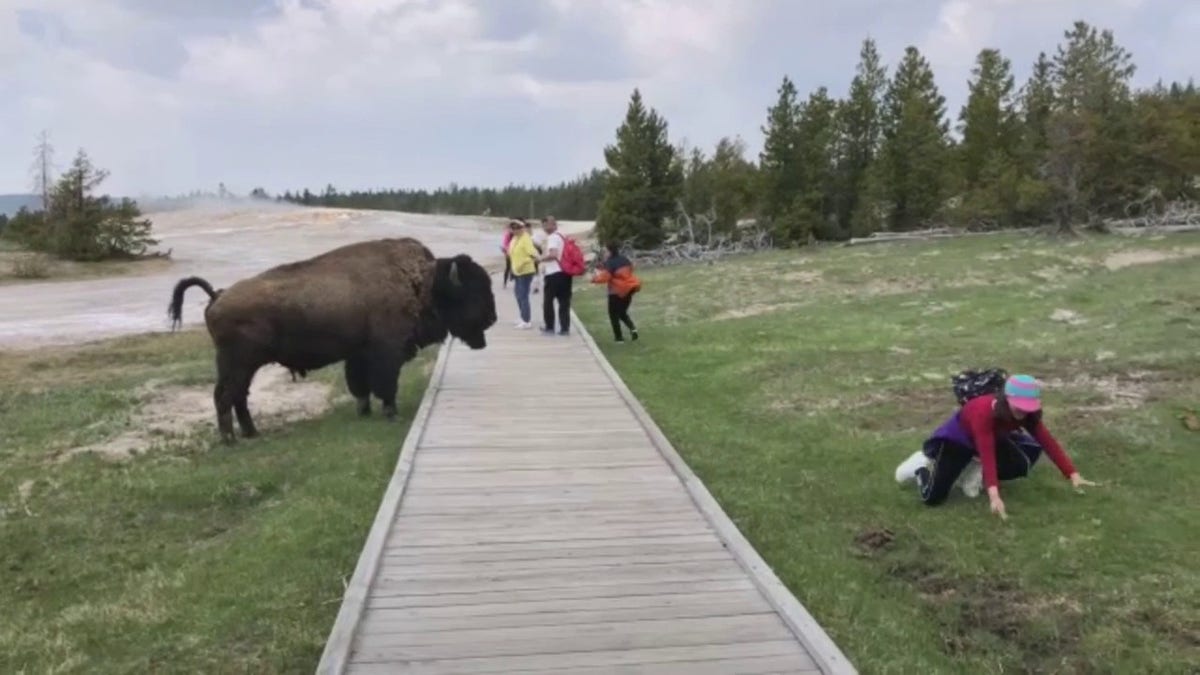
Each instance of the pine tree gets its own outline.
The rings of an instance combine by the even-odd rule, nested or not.
[[[888,82],[886,69],[882,64],[875,41],[869,38],[863,42],[856,74],[851,83],[848,99],[841,105],[838,114],[839,139],[838,160],[839,183],[837,201],[838,220],[842,231],[865,234],[866,224],[869,220],[866,210],[861,210],[859,205],[867,188],[867,172],[877,155],[882,137],[882,105]],[[853,227],[857,220],[859,227]]]
[[[624,121],[617,130],[616,144],[605,147],[607,170],[604,195],[596,220],[597,233],[601,240],[627,242],[638,247],[658,246],[666,236],[665,221],[676,210],[683,186],[683,169],[673,147],[669,144],[667,123],[654,109],[645,107],[639,89],[634,89]]]
[[[776,238],[776,243],[783,244],[807,239],[803,224],[797,221],[795,211],[798,206],[803,178],[798,153],[800,108],[795,86],[789,78],[785,76],[778,90],[777,103],[768,110],[768,122],[762,129],[765,136],[760,158],[760,215]]]
[[[840,232],[836,220],[836,190],[835,155],[837,148],[837,120],[838,102],[829,97],[826,87],[820,87],[801,105],[797,123],[798,141],[797,151],[801,180],[801,190],[800,195],[804,217],[808,222],[805,229],[822,239],[840,238]]]
[[[915,229],[927,223],[943,207],[949,166],[948,123],[945,118],[945,100],[938,91],[932,70],[927,61],[915,47],[909,46],[885,97],[883,143],[877,163],[877,200],[882,196],[889,228],[898,231]]]
[[[962,192],[956,215],[970,226],[1006,227],[1022,222],[1024,210],[1021,196],[1026,174],[1021,149],[1021,122],[1017,107],[1010,61],[993,49],[985,49],[978,55],[969,86],[969,98],[959,115],[962,140],[958,147],[958,166]]]
[[[1078,21],[1065,34],[1066,44],[1060,45],[1052,63],[1052,79],[1055,89],[1055,109],[1048,127],[1047,170],[1059,226],[1067,229],[1074,223],[1107,213],[1116,213],[1141,190],[1140,180],[1132,173],[1133,133],[1133,110],[1129,81],[1135,71],[1130,54],[1117,44],[1111,31],[1100,31],[1082,21]]]

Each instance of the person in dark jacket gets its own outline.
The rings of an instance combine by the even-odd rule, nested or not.
[[[610,243],[606,247],[601,261],[592,279],[593,284],[607,284],[608,314],[616,342],[623,343],[622,324],[629,328],[631,339],[636,341],[639,336],[637,329],[629,314],[629,310],[633,296],[641,287],[640,280],[634,275],[632,262],[621,253],[618,244]]]
[[[1029,375],[1015,375],[1007,379],[1002,390],[994,394],[986,394],[970,399],[930,435],[920,450],[898,467],[896,477],[903,482],[911,477],[916,479],[921,499],[926,505],[935,506],[944,502],[953,486],[967,468],[978,460],[982,483],[987,488],[991,511],[1003,519],[1007,517],[1004,503],[999,494],[999,482],[1026,477],[1042,454],[1046,454],[1076,489],[1098,485],[1081,477],[1069,457],[1042,421],[1041,384]]]

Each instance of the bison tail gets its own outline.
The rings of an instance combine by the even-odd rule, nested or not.
[[[205,291],[211,300],[215,300],[221,291],[214,291],[210,283],[199,277],[187,277],[179,281],[174,288],[171,302],[168,308],[168,315],[172,322],[172,330],[177,329],[182,321],[182,308],[185,291],[193,286],[198,286]]]

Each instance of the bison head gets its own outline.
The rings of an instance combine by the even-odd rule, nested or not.
[[[437,258],[434,277],[433,292],[436,310],[451,335],[462,340],[472,349],[482,349],[486,347],[485,331],[496,323],[497,319],[491,279],[486,270],[467,255],[461,254],[451,258]]]

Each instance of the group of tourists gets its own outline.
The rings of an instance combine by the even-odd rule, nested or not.
[[[539,280],[543,299],[541,332],[545,335],[570,336],[570,315],[575,277],[584,275],[587,268],[583,255],[574,240],[563,235],[554,216],[541,218],[541,226],[536,233],[529,222],[521,218],[510,218],[501,246],[506,262],[503,282],[504,288],[512,279],[519,318],[515,323],[516,328],[524,330],[533,328],[530,296],[539,292]],[[623,328],[628,328],[631,340],[637,340],[640,335],[628,312],[634,295],[641,288],[640,280],[634,275],[631,261],[622,254],[618,245],[609,243],[595,266],[590,282],[607,286],[608,314],[616,342],[625,343]]]

